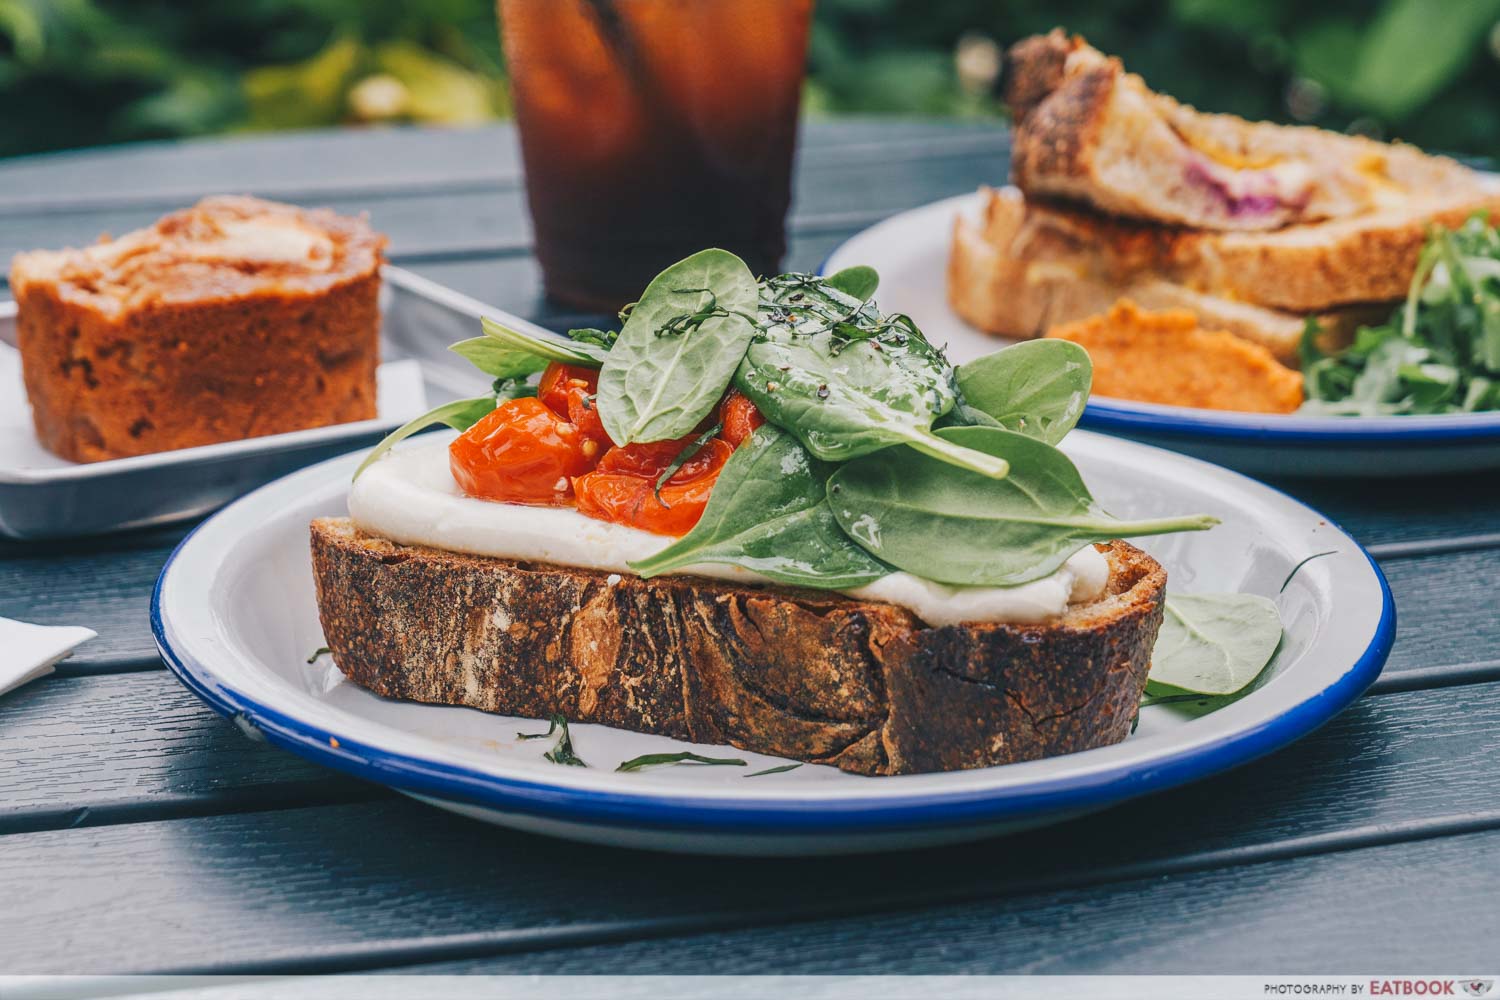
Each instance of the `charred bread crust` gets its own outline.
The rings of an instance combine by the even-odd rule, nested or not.
[[[1012,45],[1004,55],[1001,92],[1017,126],[1048,96],[1061,85],[1068,56],[1085,44],[1081,38],[1068,35],[1059,27],[1047,34],[1028,37]]]
[[[383,696],[537,718],[559,712],[569,719],[831,765],[863,775],[905,774],[990,766],[1063,754],[1118,742],[1127,736],[1149,670],[1150,654],[1162,617],[1166,571],[1145,553],[1120,541],[1103,548],[1111,569],[1106,595],[1043,625],[980,624],[930,628],[905,609],[808,590],[751,587],[694,577],[644,579],[560,566],[529,564],[399,544],[360,533],[348,519],[318,519],[311,524],[312,558],[324,636],[339,667],[349,679]]]
[[[1022,190],[1029,190],[1042,178],[1054,186],[1061,186],[1068,178],[1085,187],[1094,174],[1093,153],[1098,147],[1100,134],[1121,68],[1115,60],[1078,72],[1032,108],[1014,134],[1011,158],[1012,179]]]

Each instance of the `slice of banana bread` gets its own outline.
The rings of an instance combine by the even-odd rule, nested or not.
[[[18,304],[18,332],[24,377],[38,438],[52,452],[73,461],[91,462],[372,418],[376,415],[375,374],[378,358],[380,264],[386,240],[363,220],[245,197],[214,197],[163,218],[154,225],[83,249],[26,252],[15,257],[9,278]]]

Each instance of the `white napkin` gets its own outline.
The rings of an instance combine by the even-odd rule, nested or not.
[[[26,623],[6,618],[0,619],[0,671],[0,695],[51,672],[56,664],[70,654],[76,646],[96,636],[93,630],[83,627],[70,626],[50,627]]]

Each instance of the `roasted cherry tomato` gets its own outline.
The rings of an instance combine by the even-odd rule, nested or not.
[[[679,536],[687,533],[699,521],[720,471],[734,449],[718,437],[709,441],[662,485],[658,502],[655,487],[656,479],[694,438],[634,445],[611,449],[600,462],[596,470],[574,480],[577,508],[586,515],[664,535]]]
[[[719,416],[722,429],[719,435],[733,447],[738,447],[749,438],[755,429],[765,423],[765,419],[751,400],[736,389],[731,388],[720,405]]]
[[[538,397],[549,409],[573,423],[585,437],[584,449],[590,458],[598,458],[612,444],[600,420],[594,398],[597,389],[598,371],[589,367],[553,362],[545,369],[538,384]]]
[[[467,495],[489,500],[535,505],[562,506],[571,503],[571,479],[588,471],[595,464],[585,451],[586,439],[579,429],[543,404],[539,399],[525,398],[507,401],[455,439],[450,446],[450,472]]]
[[[567,417],[570,391],[581,389],[585,395],[597,392],[598,370],[589,367],[551,362],[543,372],[539,380],[537,398],[560,416]]]

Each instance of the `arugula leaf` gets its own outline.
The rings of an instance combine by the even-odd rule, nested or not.
[[[782,584],[829,589],[852,589],[888,575],[890,569],[856,545],[840,529],[826,502],[825,487],[831,467],[812,458],[792,436],[767,423],[737,448],[722,469],[698,524],[686,535],[653,556],[631,563],[630,568],[646,578],[699,563],[726,563],[750,569]]]
[[[755,278],[741,259],[725,250],[710,249],[693,255],[667,268],[651,281],[630,313],[612,348],[605,354],[598,384],[597,409],[608,436],[618,444],[675,439],[688,434],[716,407],[755,332],[755,313],[758,294]]]
[[[1228,695],[1241,691],[1263,671],[1281,642],[1283,630],[1275,602],[1255,594],[1231,594],[1167,595],[1163,623],[1154,648],[1148,681],[1199,694]]]
[[[617,772],[634,772],[648,767],[671,764],[692,763],[707,765],[719,765],[746,766],[746,762],[742,759],[706,757],[692,752],[677,752],[675,753],[659,753],[643,755],[621,763],[616,769]]]
[[[481,328],[486,336],[519,352],[532,354],[549,361],[599,367],[609,355],[609,350],[585,341],[571,341],[553,336],[542,338],[504,325],[489,317],[481,317]]]
[[[494,394],[474,398],[456,400],[439,406],[413,419],[390,433],[373,448],[356,470],[352,478],[356,480],[373,463],[398,443],[418,432],[434,426],[444,425],[459,431],[464,431],[494,410],[498,404]]]
[[[549,363],[549,359],[538,354],[523,350],[489,337],[477,337],[455,343],[448,348],[466,359],[479,370],[494,377],[507,379],[520,378],[542,371]]]
[[[855,265],[836,272],[825,279],[825,283],[830,287],[861,302],[865,302],[872,298],[879,286],[879,275],[874,268],[864,265]]]
[[[934,422],[954,408],[957,399],[950,366],[907,316],[882,316],[872,304],[855,300],[813,276],[790,274],[767,280],[762,291],[760,333],[750,345],[735,377],[735,384],[771,422],[795,435],[814,456],[825,461],[845,461],[902,443],[944,461],[997,479],[1008,472],[1004,460],[959,445],[932,432]]]
[[[841,465],[828,482],[830,508],[843,531],[873,556],[896,567],[936,582],[967,586],[1011,586],[1048,576],[1086,544],[1126,537],[1206,529],[1219,522],[1213,517],[1197,515],[1131,521],[1119,520],[1099,509],[1070,459],[1048,443],[1012,431],[987,427],[950,427],[937,432],[947,438],[1008,460],[1012,471],[1007,479],[993,480],[932,459],[909,449],[890,449]]]
[[[992,418],[999,426],[1037,438],[1049,444],[1056,444],[1075,426],[1087,403],[1092,381],[1092,363],[1085,349],[1066,340],[1043,339],[1025,342],[987,355],[956,368],[955,376],[965,403]]]
[[[1406,301],[1383,326],[1360,328],[1352,345],[1335,355],[1325,355],[1316,344],[1316,325],[1310,320],[1300,343],[1306,399],[1303,412],[1337,415],[1386,415],[1451,413],[1500,408],[1500,395],[1493,388],[1500,373],[1500,235],[1479,213],[1455,230],[1433,230],[1419,258]]]

